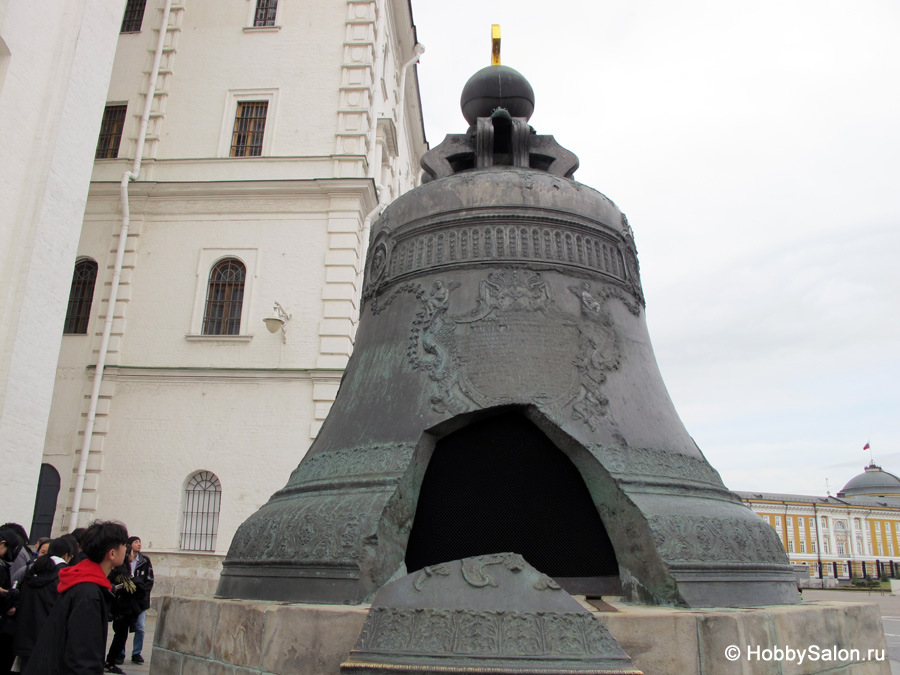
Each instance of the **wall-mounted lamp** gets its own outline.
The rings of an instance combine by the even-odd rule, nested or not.
[[[263,320],[267,328],[270,333],[275,333],[281,330],[282,334],[283,342],[286,343],[286,333],[285,324],[291,320],[291,315],[287,314],[282,306],[276,301],[273,308],[273,315],[265,318]]]

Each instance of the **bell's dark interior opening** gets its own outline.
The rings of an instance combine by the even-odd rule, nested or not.
[[[406,562],[409,573],[442,562],[473,556],[509,551],[520,553],[532,566],[554,578],[618,576],[618,567],[614,550],[582,477],[573,463],[541,430],[519,413],[507,413],[475,422],[438,441],[425,474],[406,551]]]

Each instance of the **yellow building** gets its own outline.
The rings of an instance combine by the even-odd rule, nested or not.
[[[900,479],[871,462],[862,473],[851,479],[837,495],[824,497],[788,494],[741,492],[737,493],[748,506],[773,527],[781,539],[792,565],[807,565],[812,579],[822,579],[825,586],[842,579],[876,578],[886,576],[900,578]]]

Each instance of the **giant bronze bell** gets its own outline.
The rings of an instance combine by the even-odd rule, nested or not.
[[[531,87],[519,73],[502,65],[479,71],[467,84],[462,99],[468,133],[448,136],[422,159],[424,185],[395,200],[372,227],[356,345],[332,409],[317,438],[285,486],[237,530],[224,565],[217,595],[252,599],[359,604],[392,579],[446,561],[513,550],[571,592],[620,594],[632,602],[693,607],[797,603],[795,579],[777,534],[727,489],[682,425],[659,373],[648,334],[634,236],[623,213],[606,196],[572,179],[579,160],[549,136],[537,135],[527,122],[535,103]]]

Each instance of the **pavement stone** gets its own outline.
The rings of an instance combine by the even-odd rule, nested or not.
[[[864,602],[877,604],[880,610],[888,655],[892,675],[900,675],[900,595],[894,595],[889,592],[879,590],[855,591],[804,589],[803,596],[806,601]]]
[[[150,671],[151,656],[157,620],[157,611],[151,608],[147,613],[145,624],[145,637],[141,655],[145,659],[145,663],[141,664],[136,664],[131,661],[131,654],[133,634],[129,634],[129,638],[126,644],[126,653],[125,662],[119,666],[127,675],[148,675]],[[112,624],[109,625],[108,638],[106,648],[108,652],[113,637]]]

